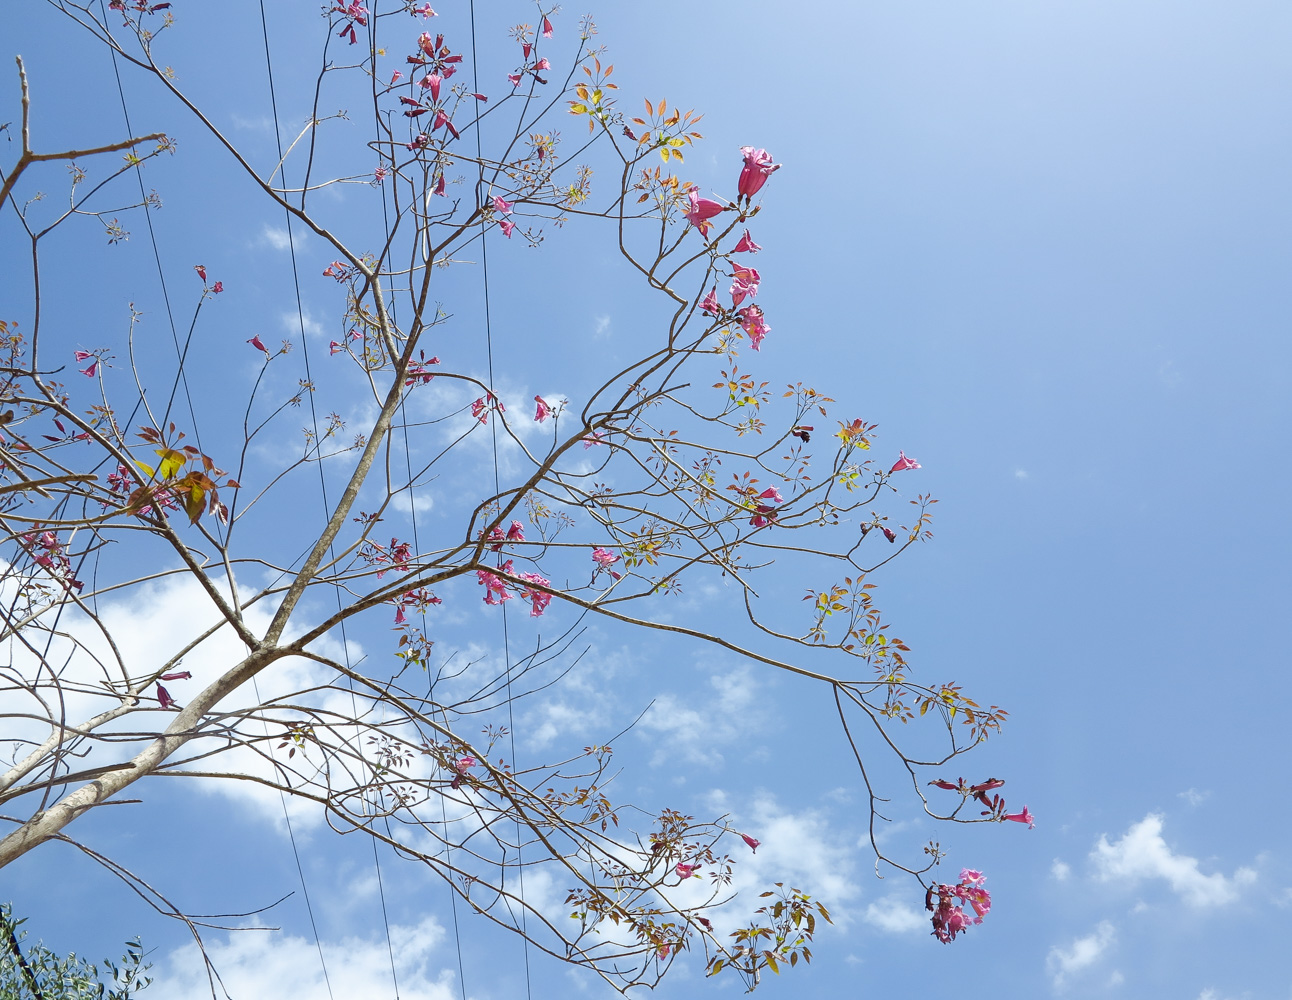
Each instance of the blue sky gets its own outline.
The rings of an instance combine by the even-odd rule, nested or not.
[[[813,968],[762,985],[767,996],[837,996],[953,985],[958,994],[1258,1000],[1292,995],[1278,932],[1292,905],[1280,763],[1289,660],[1278,623],[1288,590],[1289,287],[1292,143],[1287,127],[1292,9],[1277,3],[1146,3],[692,4],[662,2],[593,9],[627,109],[647,95],[703,110],[705,139],[685,172],[707,191],[731,188],[744,144],[767,146],[781,163],[755,227],[771,335],[758,364],[813,383],[880,428],[879,448],[924,464],[901,488],[939,496],[934,538],[883,571],[879,601],[924,676],[953,679],[1012,713],[1004,734],[968,761],[966,777],[1005,776],[1012,804],[1029,804],[1038,827],[935,828],[899,800],[886,844],[943,840],[951,864],[984,868],[997,903],[985,924],[944,948],[910,917],[911,886],[875,878],[862,843],[863,804],[822,693],[685,643],[643,648],[631,634],[594,629],[594,655],[566,686],[524,708],[524,753],[617,730],[654,698],[656,706],[621,748],[626,795],[699,811],[727,810],[763,836],[755,872],[818,892],[842,918],[820,937]],[[179,155],[148,168],[166,206],[155,218],[170,283],[187,282],[198,259],[227,282],[202,355],[220,391],[243,392],[256,370],[245,336],[291,336],[290,272],[276,236],[282,226],[174,106],[126,73],[135,131],[163,128],[180,138]],[[650,319],[608,242],[581,230],[553,235],[538,253],[490,243],[502,382],[517,397],[574,391],[588,365],[631,355]],[[102,810],[76,832],[198,912],[247,911],[299,887],[276,799],[190,790],[156,780],[141,805]],[[182,934],[69,851],[50,844],[6,870],[6,892],[47,942],[98,956],[136,932],[153,948],[164,997],[201,996]],[[393,996],[370,845],[299,813],[295,829],[337,995]],[[273,151],[256,7],[243,1],[200,12],[180,3],[166,59],[258,163]],[[6,48],[27,58],[41,142],[115,139],[122,127],[109,62],[53,10],[33,3],[9,14]],[[108,248],[90,227],[58,244],[73,290],[51,304],[51,328],[72,347],[118,337],[129,300],[161,317],[150,251],[140,219],[128,244]],[[452,918],[443,886],[387,854],[381,864],[405,996],[448,997],[460,991]],[[298,894],[266,918],[283,932],[211,938],[235,996],[322,996],[312,934]],[[460,913],[461,981],[472,998],[522,995],[521,946]],[[300,120],[323,24],[312,11],[274,10],[270,20],[283,119]],[[501,80],[511,63],[502,28],[532,15],[521,5],[495,3],[481,16],[482,81]],[[464,269],[445,301],[461,343],[478,347],[479,278]],[[605,993],[594,981],[532,956],[534,992]],[[326,331],[339,302],[303,245],[306,310]],[[124,622],[147,645],[187,598],[171,593]],[[691,966],[659,992],[683,999],[734,989]],[[495,621],[473,611],[445,643],[496,645]],[[440,26],[464,49],[464,3],[444,0]],[[3,314],[24,315],[25,290],[3,281]],[[372,208],[345,192],[336,210],[351,223]],[[725,614],[721,598],[695,594],[692,613]],[[12,219],[4,218],[3,268],[16,267]],[[557,20],[557,41],[573,27],[573,8]],[[11,84],[0,121],[18,117]]]

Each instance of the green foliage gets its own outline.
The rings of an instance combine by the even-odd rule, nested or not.
[[[129,1000],[147,987],[153,980],[145,974],[151,966],[143,963],[143,949],[137,938],[126,943],[126,952],[117,964],[105,958],[102,973],[98,967],[73,953],[61,958],[42,944],[24,946],[25,932],[20,929],[26,918],[14,918],[10,904],[0,904],[0,1000]]]

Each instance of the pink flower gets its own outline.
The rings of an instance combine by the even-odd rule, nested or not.
[[[594,431],[591,435],[585,436],[582,440],[585,451],[586,450],[601,443],[601,439],[603,436],[603,431]]]
[[[93,353],[81,350],[76,350],[74,353],[74,358],[77,363],[82,362],[94,356]]]
[[[456,761],[454,765],[456,773],[450,785],[454,789],[459,789],[463,778],[469,769],[476,766],[477,762],[475,758],[470,756],[463,756]]]
[[[478,582],[487,588],[483,603],[491,605],[498,605],[511,599],[512,595],[507,589],[508,583],[490,571],[481,569],[477,571]],[[500,570],[509,575],[512,571],[512,562],[508,561]]]
[[[921,468],[922,466],[914,460],[905,456],[904,451],[899,451],[899,459],[890,470],[890,473]]]
[[[411,12],[416,14],[420,14],[423,19],[435,16],[437,16],[435,11],[431,7],[428,2],[419,8],[414,8]]]
[[[434,195],[443,196],[445,195],[446,184],[445,175],[441,172],[438,177],[436,185],[433,192]]]
[[[775,487],[769,487],[757,496],[760,499],[766,499],[778,504],[783,503],[783,499]]]
[[[501,219],[498,224],[504,234],[508,238],[510,238],[515,228],[515,224],[509,220],[505,219]]]
[[[423,78],[420,82],[420,86],[424,88],[429,88],[433,102],[439,102],[440,87],[444,78],[438,74],[432,73]]]
[[[266,347],[257,335],[245,341],[250,344],[255,348],[263,352],[268,356],[269,353]]]
[[[330,341],[330,355],[334,355],[345,350],[345,344],[334,341]]]
[[[178,680],[184,680],[191,679],[192,675],[190,671],[178,671],[161,675],[161,680],[171,681]]]
[[[691,209],[684,216],[691,225],[697,228],[701,232],[702,236],[706,236],[712,224],[709,220],[724,211],[724,206],[713,200],[701,198],[696,188],[691,188],[688,193]]]
[[[550,69],[550,62],[545,56],[537,62],[534,68],[535,71],[544,71]]]
[[[1029,829],[1034,828],[1034,818],[1026,805],[1020,813],[1005,815],[1003,819],[1016,822],[1026,823]]]
[[[600,569],[606,569],[619,560],[619,556],[604,548],[600,547],[595,547],[592,553],[592,557]]]
[[[756,149],[751,146],[745,146],[740,148],[745,161],[738,182],[738,191],[741,196],[751,198],[756,195],[771,174],[780,168],[781,164],[773,164],[771,155],[764,149]]]
[[[746,229],[741,239],[734,248],[732,252],[742,252],[757,253],[763,248],[754,242],[748,229]]]
[[[470,96],[472,96],[477,100],[483,102],[487,102],[488,98],[486,95],[478,93],[474,93]]]
[[[400,70],[395,70],[392,75],[389,86],[393,86],[402,78],[403,74]]]
[[[759,272],[755,269],[736,266],[733,269],[733,283],[730,290],[733,300],[733,308],[739,305],[747,297],[756,296],[760,280]]]
[[[890,543],[894,543],[896,540],[896,534],[891,529],[884,525],[881,529],[883,533]]]
[[[432,131],[438,130],[441,127],[446,127],[455,139],[460,138],[458,131],[443,110],[437,110],[436,114],[432,127]]]
[[[374,183],[378,184],[382,182],[389,173],[388,168],[383,165],[375,169],[374,174]]]
[[[162,685],[157,684],[157,693],[160,706],[163,709],[168,709],[176,705],[176,703],[167,690]]]
[[[748,834],[741,834],[741,836],[744,841],[751,849],[755,854],[757,848],[762,843]]]
[[[100,360],[96,359],[84,369],[80,369],[81,373],[87,377],[94,377]]]
[[[715,286],[706,296],[702,301],[700,305],[703,313],[717,317],[723,312],[722,307],[717,299]]]
[[[203,282],[205,284],[207,280],[207,273],[204,265],[195,265],[194,268],[200,278]]]
[[[506,534],[506,538],[510,541],[524,541],[523,524],[517,520],[513,520]]]
[[[770,326],[765,322],[761,308],[754,303],[739,310],[738,316],[740,324],[750,339],[752,348],[758,351],[766,334],[770,332]]]
[[[972,869],[964,868],[961,872],[959,877],[961,884],[978,884],[984,881],[985,877],[981,871]]]
[[[513,87],[517,87],[521,81],[523,75],[519,74],[508,74],[508,80],[512,83]]]
[[[224,289],[222,281],[216,281],[212,287],[211,290],[213,294],[218,294],[222,293]]]
[[[496,213],[504,215],[512,213],[513,204],[506,201],[500,196],[494,196],[492,200],[492,204]]]
[[[540,396],[536,395],[534,398],[536,405],[535,421],[541,423],[545,421],[552,413],[551,406]]]
[[[552,25],[548,17],[544,17],[542,20],[542,36],[548,38],[552,37],[553,31]]]
[[[532,586],[523,588],[520,597],[531,602],[531,617],[540,617],[549,605],[553,595],[546,591],[536,589]],[[531,584],[543,587],[550,587],[550,581],[542,576],[532,573],[520,573],[516,575]]]
[[[675,870],[678,876],[683,879],[694,877],[700,877],[695,873],[700,866],[693,864],[688,864],[680,862],[676,865]]]

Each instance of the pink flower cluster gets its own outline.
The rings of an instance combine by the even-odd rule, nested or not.
[[[357,35],[355,26],[366,26],[369,12],[358,0],[352,0],[348,3],[339,2],[331,9],[330,13],[340,13],[345,21],[337,37],[348,38],[351,45],[357,43]]]
[[[748,523],[757,528],[763,527],[772,523],[779,513],[774,505],[783,503],[783,499],[775,487],[769,487],[755,497],[755,513]]]
[[[958,933],[966,930],[970,925],[981,924],[984,916],[991,910],[991,895],[983,886],[985,878],[981,872],[973,869],[963,869],[960,874],[960,881],[957,885],[934,884],[926,891],[926,910],[933,912],[932,923],[934,936],[943,943],[950,943]],[[964,910],[965,903],[972,909],[972,916]]]
[[[34,562],[50,573],[54,577],[69,591],[73,589],[79,592],[83,589],[83,583],[75,578],[65,547],[58,538],[56,532],[49,530],[42,531],[34,530],[20,536],[20,543],[32,557]]]
[[[471,403],[471,414],[482,424],[486,424],[490,410],[505,411],[504,405],[491,392],[486,394]]]
[[[973,798],[986,807],[980,814],[985,817],[990,817],[997,821],[1011,821],[1027,824],[1029,829],[1034,828],[1034,818],[1025,804],[1021,812],[1011,814],[1007,813],[1005,801],[999,794],[989,795],[1005,783],[1003,779],[990,778],[983,782],[969,786],[962,777],[956,784],[942,778],[929,783],[935,786],[947,790],[957,791],[966,798]]]
[[[511,592],[511,588],[516,587],[521,598],[531,603],[531,617],[540,617],[545,612],[553,596],[549,589],[551,585],[549,580],[536,573],[515,572],[513,560],[509,560],[498,568],[499,573],[516,577],[528,585],[518,587],[495,573],[484,569],[476,570],[478,582],[486,588],[484,603],[491,605],[500,605],[514,596]]]

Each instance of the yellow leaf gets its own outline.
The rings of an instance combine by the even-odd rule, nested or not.
[[[187,461],[184,455],[171,449],[158,449],[154,452],[163,459],[159,467],[160,477],[165,480],[174,478]]]

